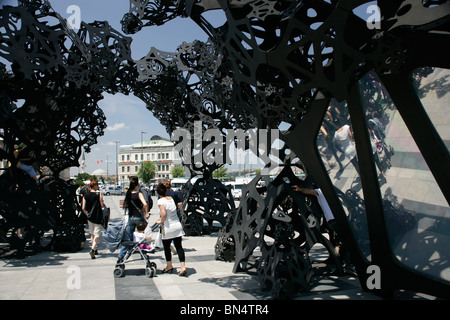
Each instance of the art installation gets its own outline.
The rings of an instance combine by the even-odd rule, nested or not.
[[[289,298],[311,289],[312,268],[311,251],[315,244],[325,247],[337,274],[355,271],[363,289],[390,299],[398,290],[408,290],[449,298],[449,260],[450,230],[448,222],[450,189],[450,160],[445,131],[438,125],[447,105],[439,97],[448,90],[449,49],[442,45],[450,39],[450,3],[446,1],[368,1],[282,0],[246,1],[228,0],[206,1],[170,1],[130,0],[130,10],[121,21],[124,34],[136,33],[144,27],[156,27],[178,17],[191,18],[210,36],[207,42],[182,43],[174,54],[153,48],[138,62],[131,59],[129,38],[112,29],[107,22],[82,23],[79,32],[73,33],[46,1],[21,1],[18,8],[4,6],[0,12],[0,56],[11,64],[2,68],[0,97],[3,146],[0,156],[12,164],[0,177],[1,233],[23,253],[27,245],[37,243],[42,232],[56,226],[76,226],[77,212],[72,190],[57,178],[60,171],[76,164],[83,149],[87,152],[106,127],[103,113],[97,106],[102,92],[132,94],[140,98],[175,139],[181,159],[193,175],[203,176],[185,190],[182,221],[195,235],[201,234],[202,218],[222,224],[215,249],[217,259],[234,262],[234,272],[256,270],[262,290],[270,290],[275,297]],[[269,170],[259,174],[244,189],[239,207],[235,208],[229,189],[212,177],[212,173],[229,159],[230,145],[270,150],[272,133],[264,141],[249,132],[276,129],[282,144],[275,160],[256,153],[271,170],[274,162],[281,168],[271,180]],[[25,153],[35,168],[47,167],[54,173],[49,182],[38,184],[18,167],[18,154]],[[335,218],[326,220],[317,197],[295,191],[295,187],[321,190]],[[202,15],[208,10],[222,10],[227,20],[223,26],[215,27]],[[376,18],[362,19],[358,13],[364,5],[370,5]],[[239,130],[249,134],[226,141],[225,135]],[[428,190],[409,198],[419,184]],[[301,169],[302,176],[293,173]]]
[[[0,11],[0,56],[10,63],[9,71],[2,63],[1,74],[1,104],[0,125],[3,145],[0,151],[0,158],[11,164],[0,177],[0,194],[1,236],[17,250],[17,256],[22,257],[27,253],[32,253],[42,249],[40,241],[44,232],[53,230],[52,241],[45,247],[57,250],[82,250],[85,241],[83,225],[84,219],[75,196],[76,187],[61,179],[59,174],[66,168],[77,165],[83,150],[89,152],[91,146],[95,145],[106,127],[105,116],[96,103],[102,99],[102,92],[121,92],[126,94],[130,83],[127,75],[137,72],[125,62],[130,59],[129,39],[112,30],[107,22],[83,23],[78,34],[69,29],[64,19],[52,9],[47,1],[20,1],[18,7],[4,6]],[[41,178],[36,181],[37,174]]]

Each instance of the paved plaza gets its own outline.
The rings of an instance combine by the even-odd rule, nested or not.
[[[162,274],[161,270],[165,267],[164,250],[159,250],[151,255],[151,260],[157,264],[157,275],[152,278],[146,278],[144,268],[144,261],[137,258],[126,265],[125,276],[121,278],[114,278],[113,273],[118,251],[111,253],[102,242],[97,259],[92,260],[89,255],[89,239],[81,251],[74,253],[43,252],[23,259],[0,259],[0,300],[7,300],[122,300],[272,300],[270,292],[260,290],[257,275],[232,272],[233,263],[215,260],[214,246],[217,238],[217,232],[199,237],[184,237],[183,243],[186,253],[187,277],[179,277],[176,272],[169,274]],[[293,298],[297,300],[313,300],[356,299],[360,300],[379,299],[378,297],[362,290],[356,277],[346,276],[321,275],[312,278],[313,287],[310,292],[299,294]],[[106,205],[111,208],[111,219],[120,219],[124,216],[118,201],[124,197],[110,196],[105,198]],[[320,267],[320,262],[327,258],[326,251],[319,248],[313,253],[313,264]],[[150,224],[160,216],[156,204],[151,211]],[[173,255],[174,266],[179,268],[177,256]]]

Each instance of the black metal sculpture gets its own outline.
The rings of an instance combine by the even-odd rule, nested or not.
[[[146,102],[147,107],[166,128],[170,134],[174,134],[176,130],[183,130],[177,137],[181,138],[185,147],[179,150],[184,164],[190,171],[191,177],[201,177],[196,182],[187,184],[183,189],[183,208],[181,212],[181,219],[186,233],[190,235],[201,235],[204,229],[203,220],[209,221],[207,229],[211,229],[213,221],[218,221],[224,224],[226,215],[234,210],[234,202],[229,190],[218,181],[213,179],[212,173],[224,164],[224,162],[207,161],[215,154],[223,154],[225,148],[222,130],[227,127],[228,122],[219,99],[227,90],[218,92],[214,82],[221,66],[221,55],[211,43],[204,43],[197,41],[191,44],[184,43],[178,48],[178,52],[174,53],[162,52],[152,47],[147,56],[135,62],[139,73],[134,90],[134,94]],[[206,152],[208,143],[202,139],[209,129],[213,130],[221,141],[217,141],[216,146],[210,153]],[[219,199],[218,205],[214,203]]]
[[[18,7],[3,6],[1,10],[0,56],[9,63],[9,71],[3,64],[1,72],[1,109],[0,122],[3,144],[0,156],[11,164],[0,177],[1,193],[0,208],[2,236],[17,250],[17,256],[21,257],[27,252],[40,250],[40,240],[45,231],[53,230],[53,238],[48,248],[58,250],[69,249],[80,250],[84,244],[83,217],[75,196],[75,187],[59,178],[61,171],[72,166],[76,166],[84,148],[87,153],[106,127],[105,116],[96,103],[102,99],[102,92],[121,92],[127,94],[134,80],[136,71],[127,61],[131,61],[129,44],[131,40],[115,32],[106,22],[82,23],[78,35],[69,29],[64,19],[52,9],[49,3],[44,1],[20,1]],[[24,163],[38,173],[40,180],[36,181],[22,170]],[[44,177],[43,170],[47,166],[52,174]]]
[[[281,138],[298,157],[315,181],[322,189],[334,211],[341,235],[351,254],[363,287],[367,289],[368,265],[375,264],[384,270],[380,288],[371,288],[383,295],[388,295],[398,288],[420,290],[443,296],[448,292],[448,279],[426,276],[427,271],[414,272],[388,254],[391,250],[386,228],[386,205],[382,204],[378,179],[368,123],[360,97],[358,82],[369,72],[377,74],[409,129],[448,203],[449,194],[449,154],[433,124],[427,117],[409,78],[412,71],[421,66],[448,68],[447,50],[438,47],[448,40],[449,4],[445,1],[431,1],[424,3],[408,1],[379,1],[375,10],[383,16],[376,27],[358,17],[355,12],[361,4],[370,1],[225,1],[210,2],[187,1],[183,4],[147,2],[134,6],[132,12],[125,17],[124,31],[134,31],[145,25],[158,25],[177,16],[189,16],[199,24],[229,59],[231,90],[223,107],[230,113],[251,115],[259,128],[278,128],[283,122],[289,125]],[[334,187],[317,149],[316,138],[332,98],[348,103],[348,116],[355,137],[357,157],[353,159],[358,175],[353,179],[360,179],[363,193],[343,192]],[[225,12],[227,23],[216,29],[201,15],[205,11],[220,8]],[[427,53],[430,49],[437,53],[433,58]],[[252,235],[252,227],[241,231]],[[237,254],[242,254],[243,247],[235,249]],[[249,236],[245,241],[256,241]],[[353,217],[349,222],[347,216]]]
[[[338,233],[364,288],[388,297],[397,289],[407,289],[449,298],[450,280],[445,272],[449,262],[447,252],[437,245],[425,246],[420,255],[407,254],[409,243],[423,243],[425,234],[434,239],[433,243],[448,245],[448,228],[441,210],[447,210],[450,195],[450,155],[439,131],[430,119],[415,90],[416,78],[428,73],[423,67],[449,68],[448,48],[441,45],[449,41],[450,5],[447,1],[378,1],[374,10],[381,14],[375,26],[354,14],[360,5],[371,1],[131,1],[131,10],[121,22],[126,33],[139,31],[144,26],[160,25],[178,16],[190,17],[210,36],[210,43],[183,44],[175,55],[154,49],[142,61],[133,62],[130,57],[130,40],[111,29],[106,22],[83,23],[77,35],[69,29],[46,1],[22,1],[20,8],[2,7],[0,55],[12,64],[9,72],[1,72],[2,91],[0,125],[5,133],[1,159],[8,159],[12,165],[2,176],[1,185],[8,198],[1,199],[3,226],[17,218],[20,226],[39,225],[36,231],[45,229],[48,220],[29,220],[30,225],[21,225],[21,204],[14,201],[19,195],[38,194],[30,179],[16,168],[19,159],[13,146],[24,142],[36,166],[48,165],[56,174],[75,163],[84,147],[88,149],[105,128],[103,113],[96,106],[103,91],[133,93],[147,103],[148,107],[171,133],[181,128],[191,132],[197,120],[203,122],[201,134],[207,129],[219,130],[218,138],[225,134],[226,129],[273,129],[287,127],[280,135],[285,144],[278,161],[288,167],[272,182],[265,178],[267,190],[264,198],[256,191],[256,180],[246,189],[248,200],[229,213],[215,250],[218,257],[228,260],[235,258],[235,271],[251,268],[250,257],[257,247],[262,253],[256,264],[262,288],[271,289],[276,296],[290,296],[309,287],[311,275],[308,251],[313,243],[323,242],[338,269],[343,267],[317,224],[308,224],[308,218],[319,220],[318,210],[282,181],[285,178],[307,186],[312,180],[321,188],[336,217]],[[376,121],[362,100],[362,96],[375,99],[364,87],[378,86],[388,95],[416,146],[437,190],[441,191],[446,205],[437,206],[436,225],[425,229],[428,232],[411,234],[419,215],[382,197],[378,170],[382,176],[396,158],[388,142],[389,134],[377,140],[387,151],[378,163],[374,155],[373,142],[377,134],[370,120]],[[354,135],[355,144],[341,150],[349,162],[333,178],[322,161],[323,155],[318,151],[318,133],[325,124],[324,118],[336,103],[346,103],[345,114],[335,133],[344,132],[346,135],[335,134],[339,141],[348,141],[348,136]],[[223,26],[215,28],[201,14],[209,10],[223,10],[228,21]],[[288,169],[290,153],[296,156],[308,177],[298,182]],[[199,195],[214,191],[214,197],[228,197],[213,181],[204,181]],[[209,174],[218,163],[191,162],[191,170]],[[42,202],[28,202],[33,205],[24,213],[51,212]],[[376,265],[382,273],[373,286],[368,266]],[[359,188],[348,187],[337,180],[344,177]],[[188,144],[203,151],[203,141]],[[50,26],[44,18],[52,16],[56,24]],[[27,26],[27,34],[17,27],[18,22]],[[6,234],[18,234],[14,226]],[[191,159],[192,153],[183,153],[185,159]],[[226,154],[226,146],[217,145]],[[44,120],[50,113],[50,124]],[[94,114],[84,112],[96,108]],[[23,105],[14,103],[24,99]]]

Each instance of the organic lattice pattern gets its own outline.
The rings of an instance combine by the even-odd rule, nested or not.
[[[80,250],[84,242],[84,235],[81,229],[83,221],[75,194],[75,188],[59,178],[60,172],[69,167],[76,166],[83,150],[88,153],[106,127],[106,117],[97,104],[102,98],[102,92],[129,94],[138,74],[130,57],[130,39],[113,30],[107,22],[82,23],[78,34],[70,29],[64,19],[52,9],[47,0],[37,1],[21,1],[18,7],[3,6],[0,12],[0,55],[9,65],[1,65],[0,76],[0,103],[1,107],[0,122],[3,144],[0,154],[1,159],[9,161],[12,165],[1,176],[1,204],[0,208],[2,236],[17,250],[17,256],[23,257],[25,253],[32,253],[41,249],[40,239],[45,231],[53,230],[52,243],[45,248],[59,250]],[[19,159],[14,155],[18,146],[21,162],[33,167],[41,177],[39,185],[29,176],[15,166]],[[46,176],[42,171],[46,167],[51,174]]]

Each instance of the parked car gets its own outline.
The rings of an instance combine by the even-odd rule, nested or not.
[[[226,182],[225,185],[230,185],[231,187],[231,191],[232,195],[235,200],[240,200],[242,196],[242,191],[243,185],[242,183],[230,182]]]
[[[101,193],[106,196],[111,195],[125,195],[125,192],[121,186],[108,186],[101,190]]]

